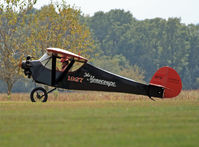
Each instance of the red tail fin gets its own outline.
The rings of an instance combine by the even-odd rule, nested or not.
[[[182,88],[182,83],[180,77],[176,71],[170,67],[163,67],[161,68],[155,73],[150,82],[150,86],[151,85],[159,86],[165,88],[163,97],[166,98],[171,98],[177,96],[180,92]]]

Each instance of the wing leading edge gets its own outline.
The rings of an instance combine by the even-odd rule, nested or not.
[[[57,56],[58,57],[65,57],[66,58],[75,60],[76,61],[83,62],[87,63],[86,62],[89,60],[79,55],[73,53],[69,51],[64,50],[59,48],[48,48],[46,49],[48,53],[51,53]]]

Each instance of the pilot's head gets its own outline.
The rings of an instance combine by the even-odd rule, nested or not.
[[[62,58],[61,61],[63,65],[68,65],[69,62],[68,59],[64,58]]]

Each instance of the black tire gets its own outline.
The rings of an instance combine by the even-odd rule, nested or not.
[[[47,92],[44,88],[40,87],[37,87],[35,88],[31,91],[30,98],[32,102],[36,102],[38,100],[42,102],[46,102],[48,98],[48,96]]]

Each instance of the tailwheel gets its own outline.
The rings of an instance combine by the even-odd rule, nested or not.
[[[31,91],[30,98],[32,102],[37,102],[38,101],[42,102],[46,102],[48,98],[48,96],[47,92],[44,88],[40,87],[37,87],[35,88]]]

